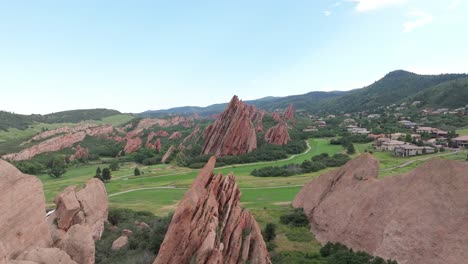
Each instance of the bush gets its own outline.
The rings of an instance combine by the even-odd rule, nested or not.
[[[302,208],[297,208],[281,216],[280,217],[280,221],[282,224],[289,225],[297,227],[304,227],[309,225],[309,223],[307,217],[304,213]]]
[[[263,234],[263,236],[266,242],[269,242],[275,239],[276,235],[276,226],[272,223],[268,223],[265,228]]]

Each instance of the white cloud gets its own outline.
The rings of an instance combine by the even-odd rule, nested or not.
[[[461,2],[461,0],[456,0],[452,1],[448,7],[449,10],[452,10],[457,8]]]
[[[424,26],[433,21],[433,17],[431,14],[420,11],[409,12],[408,16],[412,17],[413,19],[404,23],[403,25],[404,29],[403,32],[408,33],[412,31],[417,28]]]
[[[332,14],[331,11],[323,11],[323,14],[326,16],[330,16]]]
[[[404,4],[408,1],[406,0],[349,0],[356,3],[357,3],[356,10],[360,12],[364,12],[378,9],[390,6],[392,6]]]

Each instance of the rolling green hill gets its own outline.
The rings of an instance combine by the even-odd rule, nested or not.
[[[7,130],[10,128],[15,128],[21,130],[27,129],[30,126],[36,123],[45,123],[49,124],[58,123],[76,123],[87,120],[100,120],[104,118],[112,116],[121,114],[118,110],[102,109],[84,109],[82,110],[74,110],[59,112],[43,115],[39,115],[35,114],[31,115],[24,115],[18,114],[2,111],[0,111],[0,130]]]
[[[379,107],[404,102],[419,100],[426,102],[426,105],[434,107],[447,107],[452,108],[466,106],[466,89],[467,91],[466,82],[467,74],[420,75],[406,71],[398,70],[389,73],[381,79],[366,87],[345,92],[336,91],[332,92],[311,92],[306,94],[283,97],[267,97],[260,99],[247,101],[245,102],[269,111],[286,108],[289,104],[293,104],[296,110],[304,110],[310,113],[328,113],[370,111]],[[216,113],[220,113],[227,104],[216,104],[205,107],[181,107],[163,110],[147,111],[141,114],[144,116],[161,116],[173,114],[190,114],[197,113],[205,116]],[[447,98],[448,95],[456,98]]]

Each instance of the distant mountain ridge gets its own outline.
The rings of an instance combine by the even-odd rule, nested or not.
[[[289,104],[293,104],[296,110],[302,110],[312,113],[330,113],[349,112],[368,111],[383,106],[400,103],[412,100],[418,100],[422,101],[422,105],[429,107],[460,107],[465,106],[467,102],[462,98],[467,98],[467,74],[421,75],[402,70],[397,70],[389,73],[379,80],[368,86],[361,88],[348,91],[318,92],[310,92],[305,94],[282,97],[267,97],[255,100],[244,101],[247,103],[268,111],[272,111],[286,108]],[[204,116],[219,113],[225,108],[226,103],[221,104],[216,104],[205,107],[199,107],[191,106],[174,108],[162,110],[151,110],[139,114],[146,117],[153,117],[169,115],[188,114],[198,114]],[[446,98],[449,93],[451,98]]]

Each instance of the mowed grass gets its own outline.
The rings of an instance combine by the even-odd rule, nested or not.
[[[456,130],[456,133],[460,135],[460,136],[464,136],[468,135],[468,128],[464,128],[462,129]]]

